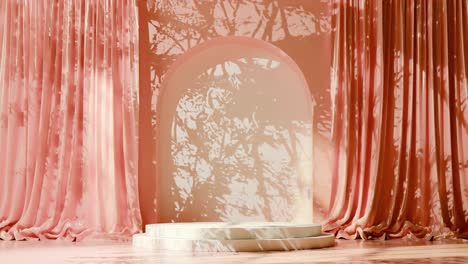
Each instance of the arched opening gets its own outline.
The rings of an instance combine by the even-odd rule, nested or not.
[[[158,100],[157,120],[158,125],[157,140],[157,200],[158,222],[227,221],[280,221],[313,222],[312,206],[313,136],[312,130],[314,103],[303,74],[294,61],[278,48],[267,42],[243,37],[223,37],[207,41],[186,52],[173,64],[164,79]]]

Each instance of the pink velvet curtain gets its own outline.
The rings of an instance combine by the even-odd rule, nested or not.
[[[468,2],[464,0],[402,0],[366,1],[336,0],[333,4],[333,52],[332,75],[334,162],[330,219],[325,229],[345,238],[384,238],[410,236],[429,238],[454,235],[468,235]]]
[[[26,1],[4,0],[0,2],[0,239],[62,238],[69,239],[80,239],[86,236],[127,236],[140,230],[140,216],[137,189],[137,137],[138,75],[138,38],[136,8],[133,0],[48,0]]]

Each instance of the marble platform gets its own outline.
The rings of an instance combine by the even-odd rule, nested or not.
[[[335,240],[333,235],[322,234],[321,229],[321,225],[315,224],[302,224],[270,222],[229,223],[216,222],[207,222],[203,223],[174,223],[152,224],[146,226],[146,233],[133,235],[133,247],[140,248],[174,251],[211,252],[243,252],[266,251],[283,251],[322,248],[334,246]]]

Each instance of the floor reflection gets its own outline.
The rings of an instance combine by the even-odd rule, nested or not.
[[[381,241],[355,241],[337,240],[337,246],[333,248],[314,250],[283,252],[249,253],[199,253],[195,254],[180,252],[153,252],[141,249],[132,248],[131,242],[84,242],[36,241],[0,241],[0,263],[31,263],[40,260],[47,260],[47,263],[71,263],[75,264],[94,263],[199,263],[207,264],[214,263],[267,263],[271,264],[290,263],[421,263],[468,263],[468,240],[451,240],[430,242],[426,241],[407,241],[403,240]]]

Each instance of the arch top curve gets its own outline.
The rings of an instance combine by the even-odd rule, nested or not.
[[[252,51],[258,52],[259,56],[267,54],[289,65],[297,74],[303,84],[303,86],[308,88],[308,84],[301,69],[289,55],[280,48],[269,42],[254,38],[242,36],[225,36],[223,37],[218,37],[202,42],[192,47],[182,54],[178,56],[176,60],[171,65],[165,74],[160,89],[160,95],[166,90],[167,84],[166,80],[170,80],[171,76],[175,74],[179,68],[198,56],[202,56],[204,52],[214,49],[219,49],[228,52],[217,52],[215,57],[210,57],[210,60],[201,60],[197,61],[197,65],[201,68],[208,67],[213,60],[220,61],[224,61],[242,57],[245,53],[246,50],[240,50],[235,47],[247,47]],[[315,106],[315,101],[309,89],[305,91],[307,97],[311,99],[312,106]]]

